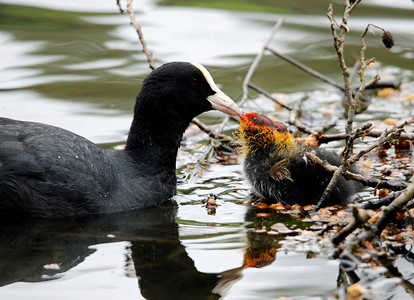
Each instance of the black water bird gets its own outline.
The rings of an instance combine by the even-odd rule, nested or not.
[[[23,215],[37,217],[51,217],[75,215],[111,213],[158,205],[166,201],[176,193],[176,158],[182,135],[192,119],[200,113],[214,109],[236,116],[242,114],[236,104],[217,87],[208,71],[202,65],[183,62],[166,63],[155,70],[144,80],[142,88],[136,99],[132,123],[124,151],[105,150],[88,140],[69,131],[45,124],[0,118],[0,215]]]
[[[321,197],[333,174],[308,162],[305,155],[305,151],[315,151],[317,156],[335,166],[339,166],[341,161],[336,153],[319,148],[306,147],[296,142],[291,134],[283,123],[275,122],[268,118],[256,113],[245,113],[240,119],[241,128],[236,134],[241,144],[245,158],[244,163],[244,173],[252,188],[252,194],[257,197],[262,198],[272,203],[280,202],[289,205],[298,204],[302,205],[317,204]],[[361,189],[362,185],[354,181],[348,181],[342,177],[337,183],[329,198],[322,205],[343,205],[349,202],[354,194]],[[350,167],[350,172],[359,173],[355,167]]]

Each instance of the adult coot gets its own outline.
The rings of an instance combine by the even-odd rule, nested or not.
[[[125,149],[120,151],[105,150],[90,141],[67,130],[43,124],[0,118],[0,215],[15,215],[20,214],[39,217],[110,213],[135,209],[162,204],[176,193],[176,156],[183,133],[193,118],[203,112],[214,109],[236,116],[242,114],[236,104],[217,87],[208,71],[202,65],[183,62],[171,62],[163,65],[155,70],[144,80],[142,88],[136,99],[134,114]]]
[[[245,158],[244,165],[244,173],[251,185],[253,194],[270,202],[280,202],[291,205],[296,204],[304,205],[317,204],[331,178],[332,174],[307,162],[304,152],[314,150],[317,156],[335,166],[339,166],[341,162],[338,156],[333,152],[317,148],[308,148],[296,143],[291,134],[283,123],[275,122],[268,118],[256,113],[245,113],[240,119],[241,128],[236,134],[240,141]],[[342,177],[338,182],[330,196],[323,205],[347,204],[352,195],[362,187],[358,182],[348,181]],[[358,172],[353,166],[349,171]]]

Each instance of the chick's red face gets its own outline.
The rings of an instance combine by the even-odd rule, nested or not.
[[[255,113],[244,113],[243,118],[250,122],[254,125],[259,126],[264,126],[274,128],[279,132],[286,132],[287,130],[286,126],[282,123],[279,122],[275,122],[268,118],[262,115]]]

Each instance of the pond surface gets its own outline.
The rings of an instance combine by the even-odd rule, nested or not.
[[[161,207],[107,216],[64,219],[56,221],[2,220],[0,228],[0,299],[219,299],[277,299],[282,296],[297,299],[330,299],[337,286],[338,263],[311,243],[304,243],[299,247],[288,246],[299,242],[292,239],[259,235],[251,231],[252,227],[260,227],[246,202],[248,191],[239,163],[194,165],[205,149],[197,143],[208,138],[205,134],[187,135],[178,158],[179,192],[173,203]],[[130,125],[135,97],[149,69],[128,16],[120,13],[114,1],[0,0],[0,116],[42,122],[68,129],[108,148],[120,147],[124,142]],[[174,60],[196,61],[206,66],[223,91],[236,100],[240,99],[243,79],[251,63],[266,41],[277,18],[284,17],[285,21],[272,42],[272,47],[301,61],[339,82],[341,77],[334,52],[326,13],[328,1],[253,1],[200,1],[204,7],[188,7],[189,1],[167,1],[135,0],[133,4],[147,43],[154,56],[157,65]],[[347,57],[350,67],[359,53],[360,43],[359,38],[367,23],[374,23],[392,32],[397,44],[392,50],[385,49],[380,41],[381,33],[367,38],[367,56],[377,56],[384,80],[408,82],[414,79],[414,1],[398,0],[390,5],[384,1],[366,1],[351,19]],[[313,99],[308,108],[318,114],[340,100],[340,95],[325,84],[275,57],[266,54],[252,80],[269,91],[280,93],[289,104],[305,97]],[[372,107],[358,118],[362,121],[372,119],[399,118],[413,108],[395,103]],[[267,111],[274,110],[272,103],[258,100],[249,109]],[[209,194],[216,194],[218,205],[214,213],[204,206]],[[221,113],[208,112],[201,119],[209,123],[217,123],[223,117]],[[274,221],[301,227],[309,226],[284,216]],[[402,289],[391,289],[395,299],[409,299]],[[385,287],[375,300],[391,296]],[[339,18],[343,6],[337,3],[334,7]],[[402,273],[413,275],[409,268],[402,266]],[[215,9],[218,5],[233,10]],[[194,154],[189,150],[200,147]],[[333,112],[342,114],[339,108]]]

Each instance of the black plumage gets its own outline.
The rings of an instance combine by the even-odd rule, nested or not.
[[[317,204],[323,192],[331,179],[332,174],[308,162],[304,154],[308,151],[315,151],[317,156],[335,166],[339,166],[341,162],[336,153],[318,148],[309,148],[298,144],[287,130],[285,125],[271,120],[255,113],[247,113],[241,119],[241,128],[237,135],[242,144],[245,156],[244,165],[244,173],[252,188],[252,193],[259,198],[263,198],[272,203],[280,202],[288,205],[297,204],[304,205]],[[352,196],[362,187],[360,183],[349,181],[342,177],[338,182],[330,196],[323,205],[343,205],[349,202]],[[353,167],[349,170],[358,173],[357,168]]]
[[[213,109],[217,109],[232,115],[239,115],[240,111],[232,100],[218,89],[207,70],[200,65],[182,62],[167,63],[153,71],[145,80],[136,101],[133,119],[125,149],[119,151],[103,149],[90,141],[67,130],[44,124],[0,118],[0,215],[26,215],[40,217],[109,213],[136,209],[161,204],[176,193],[176,155],[183,134],[190,121],[198,114]]]

